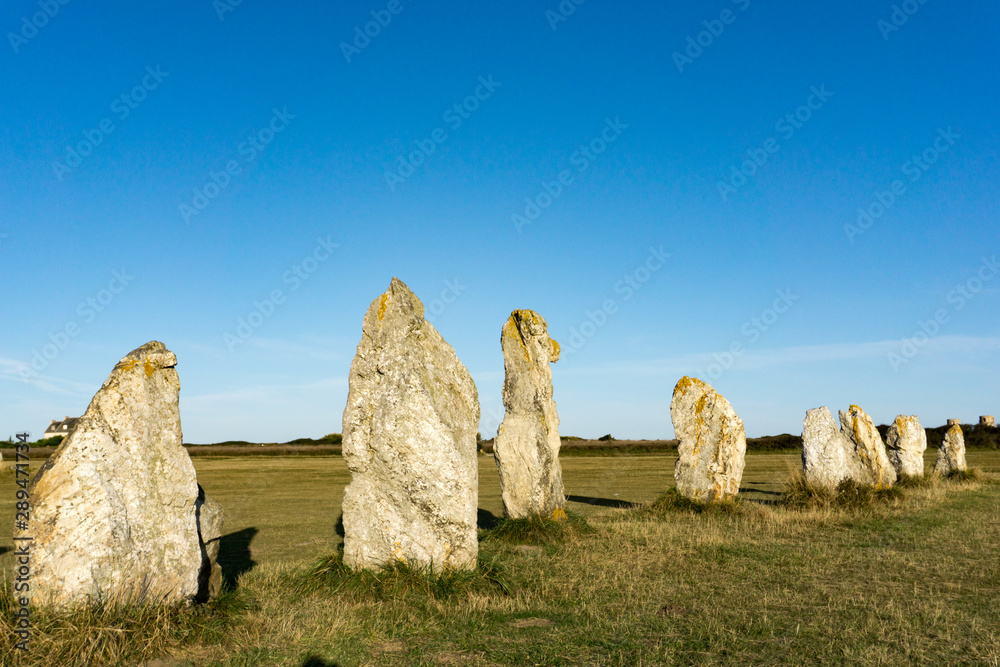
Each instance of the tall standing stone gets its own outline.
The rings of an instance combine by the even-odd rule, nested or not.
[[[964,434],[959,422],[950,426],[944,437],[939,449],[934,469],[935,474],[945,476],[958,472],[964,471],[968,468],[966,464]]]
[[[670,408],[675,435],[680,440],[674,474],[678,491],[686,497],[703,502],[722,500],[733,497],[738,493],[745,462],[746,443],[744,425],[728,401],[700,379],[684,376],[675,387]]]
[[[494,454],[499,474],[502,499],[506,515],[512,518],[523,518],[534,515],[552,518],[565,518],[565,500],[559,459],[560,439],[558,430],[559,420],[553,395],[550,363],[559,360],[560,346],[548,335],[547,322],[532,310],[514,310],[502,329],[501,342],[505,367],[505,380],[502,395],[506,413],[495,440]]]
[[[90,601],[114,600],[174,603],[208,596],[200,588],[200,572],[216,567],[199,536],[200,528],[196,514],[199,491],[194,466],[182,445],[176,356],[155,340],[129,353],[116,365],[76,427],[41,468],[29,485],[32,511],[27,530],[15,530],[16,536],[31,536],[33,604],[62,607]],[[215,509],[217,529],[221,532],[221,510]]]
[[[822,407],[808,410],[804,421],[802,438],[803,442],[802,458],[804,475],[808,483],[835,491],[841,481],[851,477],[850,457],[853,456],[853,446],[838,427],[828,407]]]
[[[853,453],[850,463],[853,478],[860,484],[874,486],[878,488],[887,488],[892,486],[898,477],[889,460],[883,441],[872,419],[858,405],[851,405],[848,412],[843,411],[839,413],[842,431],[852,445]]]
[[[479,419],[478,395],[473,379],[452,348],[424,317],[424,306],[403,282],[394,277],[387,291],[372,302],[363,319],[362,336],[350,371],[348,400],[343,417],[343,454],[352,476],[343,498],[344,562],[353,569],[373,569],[399,560],[433,571],[475,568],[478,551],[477,530],[478,471],[476,439]]]
[[[921,425],[916,415],[898,415],[888,429],[885,443],[889,459],[898,476],[923,477],[924,465],[923,454],[927,447],[927,439],[925,430]]]

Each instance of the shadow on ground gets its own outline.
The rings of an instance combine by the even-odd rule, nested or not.
[[[221,537],[218,561],[222,569],[224,581],[224,587],[228,589],[235,589],[239,576],[251,570],[256,566],[256,562],[251,558],[250,544],[258,532],[258,528],[250,527]]]
[[[568,501],[605,507],[620,508],[629,508],[638,507],[643,504],[624,500],[616,499],[599,498],[584,496],[569,495],[565,497]]]
[[[300,667],[339,667],[338,664],[332,661],[328,661],[315,655],[310,655],[304,659]]]
[[[477,524],[479,529],[486,530],[490,530],[496,527],[500,523],[501,519],[489,511],[479,508],[477,512]]]

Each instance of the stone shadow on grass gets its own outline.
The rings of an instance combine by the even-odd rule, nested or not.
[[[584,503],[603,507],[622,508],[632,508],[641,506],[643,504],[624,500],[616,499],[599,498],[586,496],[567,495],[566,499],[571,502]]]
[[[339,667],[338,663],[332,661],[328,661],[316,655],[310,655],[303,660],[301,667]]]
[[[776,506],[781,504],[782,491],[777,491],[759,488],[754,487],[758,485],[767,485],[767,483],[757,482],[745,482],[739,490],[739,497],[747,501],[762,505]],[[770,498],[751,497],[746,494],[756,494],[768,496],[773,496]]]
[[[12,549],[8,547],[0,547],[0,556],[11,551],[12,551]]]
[[[490,530],[496,527],[502,520],[490,511],[480,508],[477,511],[477,525],[480,530]]]
[[[241,575],[253,569],[257,564],[251,557],[250,545],[253,539],[259,531],[254,526],[239,531],[225,535],[220,538],[220,548],[217,560],[221,567],[224,581],[223,590],[234,590]]]

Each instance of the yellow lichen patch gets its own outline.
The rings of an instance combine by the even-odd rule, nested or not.
[[[130,371],[135,368],[138,363],[138,359],[130,359],[124,363],[123,368],[122,366],[123,371]]]
[[[557,341],[551,338],[550,340],[552,347],[551,357],[553,360],[558,359],[561,355],[561,347]]]
[[[674,395],[675,396],[679,393],[686,393],[690,388],[702,382],[699,379],[687,376],[683,376],[675,386]]]
[[[388,293],[385,293],[380,296],[379,307],[377,313],[377,318],[380,323],[383,319],[389,302]]]
[[[151,363],[147,357],[144,362],[144,369],[146,377],[151,377],[156,369],[155,365]]]
[[[568,517],[564,509],[559,507],[552,511],[549,518],[553,520],[567,520]]]
[[[520,345],[525,358],[526,363],[531,364],[530,354],[523,336],[520,329],[520,322],[522,318],[522,314],[529,311],[514,310],[503,327],[502,334],[512,340],[516,340]]]

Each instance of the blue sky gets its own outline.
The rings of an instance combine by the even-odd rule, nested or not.
[[[669,396],[682,374],[702,376],[732,402],[751,436],[799,431],[807,408],[860,404],[879,422],[914,413],[928,426],[1000,412],[998,232],[998,7],[990,3],[886,2],[797,3],[723,0],[685,4],[582,2],[468,5],[456,2],[210,2],[120,4],[13,0],[0,9],[0,182],[0,269],[3,333],[0,343],[0,427],[39,435],[51,418],[81,414],[117,360],[148,340],[161,340],[178,355],[184,439],[280,441],[340,431],[349,369],[367,306],[397,275],[414,290],[478,383],[486,436],[502,418],[500,329],[512,308],[536,309],[566,352],[552,371],[564,435],[670,438]]]

